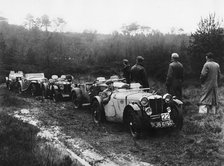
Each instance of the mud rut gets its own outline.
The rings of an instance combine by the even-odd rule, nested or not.
[[[125,130],[123,124],[118,124],[106,122],[100,126],[97,126],[93,123],[89,106],[81,109],[74,109],[73,104],[69,101],[63,101],[56,103],[48,99],[43,100],[39,97],[33,98],[26,95],[18,95],[10,91],[10,95],[16,95],[20,100],[24,100],[27,104],[20,108],[14,108],[14,113],[18,115],[25,114],[25,116],[31,117],[35,119],[37,124],[35,124],[51,130],[52,139],[57,139],[64,143],[65,146],[82,158],[84,157],[90,165],[99,165],[103,162],[108,163],[108,165],[180,165],[204,165],[204,162],[211,166],[212,163],[208,156],[201,155],[192,157],[188,150],[193,146],[192,141],[192,137],[187,135],[182,132],[178,133],[172,133],[168,130],[162,130],[152,133],[144,132],[141,140],[134,140],[131,136],[128,131]],[[85,158],[80,152],[86,152]],[[21,110],[28,110],[28,112],[21,112]],[[0,87],[1,92],[5,87]],[[217,153],[218,157],[222,157],[223,156]],[[219,148],[221,152],[223,149]]]

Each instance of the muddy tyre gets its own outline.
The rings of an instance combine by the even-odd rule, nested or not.
[[[95,124],[99,124],[103,122],[104,118],[105,115],[104,115],[102,107],[98,101],[96,100],[94,100],[92,104],[92,117]]]
[[[20,83],[17,88],[17,92],[18,94],[22,94],[22,89]]]
[[[33,83],[31,86],[30,93],[31,91],[31,96],[35,96],[37,92],[37,89],[35,85]]]
[[[141,135],[141,121],[139,117],[134,111],[133,109],[129,109],[127,113],[125,123],[127,124],[125,124],[127,128],[130,132],[133,138],[139,139]]]
[[[181,108],[175,105],[172,110],[171,113],[171,118],[173,121],[175,125],[175,129],[177,130],[181,130],[183,126],[183,113]]]
[[[73,93],[72,94],[72,101],[74,105],[74,108],[77,109],[82,107],[82,103],[80,98],[78,98],[75,92]]]
[[[60,100],[60,96],[59,92],[55,91],[54,91],[52,95],[52,98],[54,102],[58,102]]]
[[[42,97],[43,99],[47,99],[48,95],[47,94],[47,90],[43,87],[41,91]]]
[[[7,87],[10,92],[12,89],[10,84],[8,84]]]

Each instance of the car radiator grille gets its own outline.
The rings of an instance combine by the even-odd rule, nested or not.
[[[70,93],[71,91],[71,85],[64,85],[64,93]]]
[[[154,115],[159,114],[163,112],[163,100],[161,99],[150,99],[149,102],[150,106],[152,109],[152,115]]]

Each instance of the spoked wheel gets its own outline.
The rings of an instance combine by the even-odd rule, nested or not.
[[[7,87],[10,92],[12,90],[10,84],[7,84]]]
[[[171,118],[173,121],[175,125],[175,129],[177,130],[181,130],[183,126],[183,117],[182,108],[177,106],[174,106],[171,112]]]
[[[141,134],[141,122],[139,117],[137,117],[139,116],[135,114],[134,110],[129,110],[127,116],[126,125],[129,129],[130,133],[131,133],[132,137],[136,138],[140,138]]]
[[[43,99],[47,99],[47,93],[45,89],[43,87],[42,90],[42,97]]]
[[[93,120],[95,124],[100,124],[103,120],[103,112],[102,108],[97,100],[94,100],[92,104],[92,114]]]
[[[22,94],[22,92],[21,85],[18,85],[18,89],[17,90],[18,94]]]
[[[59,93],[56,91],[54,93],[53,91],[52,98],[54,102],[58,102],[60,99]]]
[[[35,96],[36,94],[37,89],[35,85],[33,83],[31,86],[31,96]]]
[[[76,93],[73,93],[72,96],[72,101],[74,105],[75,110],[76,109],[81,108],[82,104],[81,100],[77,97]]]

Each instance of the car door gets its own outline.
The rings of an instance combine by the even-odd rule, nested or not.
[[[120,92],[118,92],[114,94],[113,97],[114,104],[115,110],[115,114],[117,115],[115,115],[118,120],[121,121],[123,120],[123,112],[126,105],[125,100],[125,94]]]

